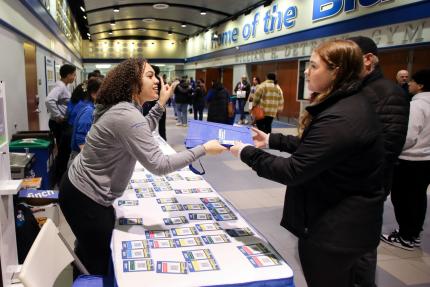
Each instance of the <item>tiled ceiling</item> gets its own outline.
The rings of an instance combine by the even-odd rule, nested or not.
[[[264,0],[166,0],[162,2],[131,0],[69,0],[69,4],[80,29],[83,38],[88,39],[88,32],[92,40],[111,39],[138,39],[142,40],[149,39],[157,39],[164,40],[168,39],[183,40],[220,24],[236,18],[240,15],[250,11],[261,5],[270,5],[272,1]]]

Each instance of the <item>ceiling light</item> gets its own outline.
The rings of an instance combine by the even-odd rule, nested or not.
[[[144,32],[147,30],[144,28],[140,28],[137,30]]]
[[[170,43],[173,45],[176,43],[172,42]]]
[[[153,22],[156,20],[152,18],[144,18],[146,19],[142,19],[142,21],[148,23]]]
[[[94,66],[98,69],[108,69],[113,65],[109,64],[97,64]]]
[[[181,26],[182,27],[184,28],[188,26],[184,23],[182,23]]]
[[[86,33],[89,38],[91,35],[90,33]]]
[[[202,15],[206,15],[207,14],[205,10],[203,10],[199,13]]]
[[[117,13],[121,10],[120,9],[119,7],[115,7],[114,9],[113,7],[113,12]]]
[[[153,7],[154,9],[158,9],[160,10],[169,8],[169,5],[164,3],[157,3],[159,4],[154,4]]]
[[[110,31],[108,32],[110,36],[111,35],[113,34],[113,31]]]
[[[87,17],[84,15],[83,16],[83,17],[86,21]]]
[[[83,6],[80,6],[80,10],[81,8],[82,12],[85,12],[85,8],[84,10]]]
[[[111,26],[115,26],[116,24],[114,20],[113,19],[110,23]]]
[[[168,31],[168,35],[172,35],[174,33],[172,31]]]

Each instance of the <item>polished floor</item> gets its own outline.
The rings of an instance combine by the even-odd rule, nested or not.
[[[223,197],[230,201],[246,220],[256,228],[273,246],[292,268],[294,272],[295,283],[297,287],[307,287],[302,273],[297,251],[297,238],[279,225],[281,219],[285,190],[284,186],[258,177],[249,167],[233,157],[228,152],[215,157],[204,157],[201,161],[206,171],[205,178]],[[427,217],[422,236],[422,246],[414,251],[407,251],[382,243],[378,246],[377,287],[403,287],[407,286],[416,287],[430,287],[430,234],[429,211]],[[184,139],[188,128],[180,126],[176,126],[173,111],[169,107],[167,119],[167,141],[176,151],[184,150]],[[388,232],[395,228],[396,224],[390,199],[388,199],[385,204],[383,232]],[[71,278],[71,269],[67,268],[56,282],[56,287],[70,286]],[[279,132],[287,134],[294,134],[297,130],[292,126],[281,123],[274,123],[274,132]],[[63,218],[60,217],[60,229],[72,244],[74,238]]]

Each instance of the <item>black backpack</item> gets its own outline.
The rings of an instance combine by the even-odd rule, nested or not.
[[[18,257],[18,263],[22,265],[30,249],[40,230],[40,228],[35,217],[34,217],[33,213],[29,207],[21,203],[15,206],[15,222],[16,234]]]

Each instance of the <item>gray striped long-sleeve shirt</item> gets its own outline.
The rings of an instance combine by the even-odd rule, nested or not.
[[[145,118],[134,104],[127,102],[120,102],[108,110],[95,122],[87,135],[85,146],[81,152],[75,159],[69,169],[68,174],[71,183],[84,194],[98,203],[105,206],[110,206],[114,200],[122,195],[132,175],[137,160],[149,171],[157,175],[166,174],[182,168],[205,154],[204,146],[199,146],[176,154],[164,155],[151,133],[156,127],[158,121],[165,109],[156,104]]]

